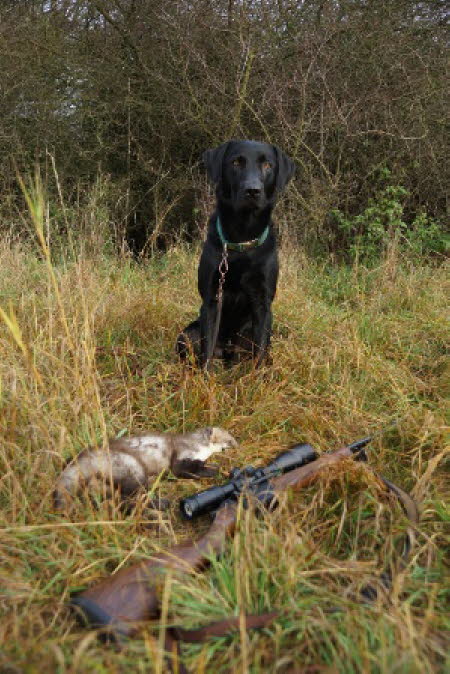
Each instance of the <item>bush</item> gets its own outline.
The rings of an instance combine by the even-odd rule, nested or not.
[[[392,245],[398,245],[403,252],[421,256],[429,256],[443,254],[448,250],[449,240],[448,236],[441,225],[424,211],[417,214],[409,225],[406,221],[405,214],[405,202],[409,196],[409,191],[400,185],[388,185],[377,192],[374,198],[369,199],[369,204],[363,212],[355,216],[346,216],[340,209],[333,209],[331,214],[339,234],[343,236],[348,244],[348,253],[352,260],[361,259],[367,262],[375,261],[385,254]]]

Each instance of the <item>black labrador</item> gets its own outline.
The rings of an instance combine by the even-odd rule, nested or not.
[[[218,355],[228,364],[235,362],[243,351],[253,356],[257,367],[265,359],[270,342],[272,322],[271,305],[275,295],[279,268],[276,243],[271,216],[277,197],[294,174],[295,164],[277,147],[266,143],[246,140],[233,140],[205,152],[203,156],[209,178],[216,185],[217,207],[210,218],[207,237],[203,247],[198,270],[198,287],[202,300],[200,316],[186,327],[178,337],[176,346],[179,356],[185,360],[190,353],[200,358],[200,365],[207,370],[213,356]],[[217,323],[219,277],[219,268],[225,250],[227,267],[224,280],[221,314]]]

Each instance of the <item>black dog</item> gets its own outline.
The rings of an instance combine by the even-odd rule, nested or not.
[[[270,342],[272,321],[271,305],[275,295],[279,267],[276,243],[271,216],[277,197],[294,174],[295,165],[278,147],[261,142],[232,140],[205,152],[203,157],[209,177],[216,186],[217,208],[210,218],[207,238],[203,248],[198,271],[198,288],[203,302],[199,318],[188,325],[178,337],[176,348],[181,358],[185,359],[190,352],[199,357],[201,366],[207,370],[213,355],[219,355],[228,363],[233,363],[242,349],[252,355],[257,366],[265,359]],[[222,260],[222,271],[227,267],[223,287],[223,300],[218,303],[219,269]]]

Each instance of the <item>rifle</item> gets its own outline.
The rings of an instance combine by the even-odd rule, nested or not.
[[[219,554],[223,551],[227,538],[233,534],[237,520],[238,497],[241,492],[253,493],[260,502],[273,507],[276,496],[289,488],[300,489],[309,485],[328,470],[349,458],[360,460],[368,460],[363,449],[372,439],[368,437],[332,452],[318,456],[310,445],[298,445],[280,455],[265,468],[256,470],[252,468],[232,472],[230,481],[221,486],[213,487],[181,501],[180,507],[185,517],[191,518],[204,512],[215,511],[214,519],[207,533],[193,544],[179,544],[164,552],[155,554],[150,558],[123,569],[72,599],[71,604],[90,627],[107,628],[107,637],[120,642],[123,637],[133,637],[141,623],[159,615],[160,604],[159,595],[164,583],[164,571],[168,569],[186,573],[203,568],[206,564],[211,553]],[[414,523],[418,522],[417,506],[408,494],[388,481],[381,478],[387,489],[393,491],[402,503],[409,519]],[[413,533],[411,528],[408,532],[408,542],[403,557],[408,554],[413,538]],[[257,626],[248,623],[248,627]]]

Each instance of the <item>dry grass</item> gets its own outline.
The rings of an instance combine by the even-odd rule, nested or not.
[[[5,242],[0,247],[0,380],[1,624],[0,672],[163,672],[158,623],[121,653],[101,645],[93,635],[78,628],[65,605],[71,591],[85,587],[122,564],[204,530],[205,522],[187,526],[180,522],[174,509],[158,521],[123,516],[113,505],[79,501],[71,519],[52,513],[51,490],[64,461],[87,445],[99,443],[107,436],[151,430],[184,430],[211,423],[224,426],[238,436],[242,448],[222,458],[223,479],[233,465],[268,462],[279,450],[305,439],[325,451],[372,432],[381,431],[371,447],[369,462],[384,474],[413,492],[421,504],[422,520],[418,544],[408,569],[396,579],[392,594],[371,605],[358,603],[356,589],[388,564],[406,523],[399,510],[380,495],[364,467],[346,467],[327,481],[289,499],[271,518],[242,517],[240,531],[222,559],[214,560],[210,570],[183,583],[173,579],[168,596],[169,620],[194,625],[242,611],[280,610],[282,616],[263,632],[235,635],[182,649],[193,672],[306,672],[306,665],[322,666],[321,672],[444,672],[448,646],[445,642],[444,527],[449,520],[443,469],[445,450],[445,347],[449,332],[445,320],[447,270],[407,263],[391,256],[376,269],[336,267],[307,260],[300,252],[284,250],[275,317],[272,366],[255,373],[248,365],[215,373],[208,380],[200,373],[183,371],[173,354],[175,334],[198,310],[195,282],[196,252],[180,246],[139,266],[128,260],[77,253],[53,263],[44,233],[37,249]],[[161,493],[175,498],[205,487],[207,483],[168,479],[161,484]]]

